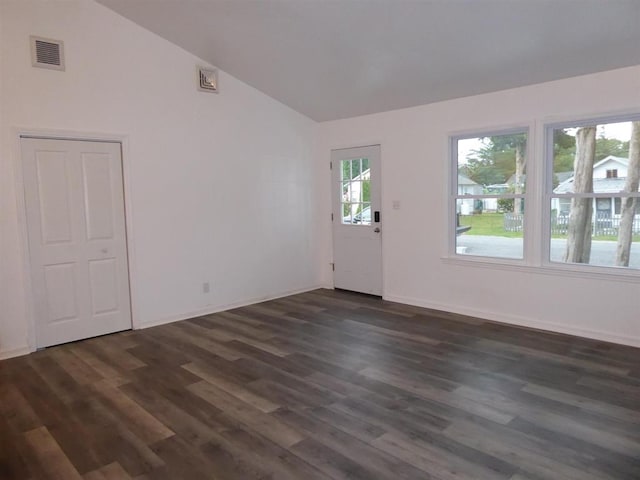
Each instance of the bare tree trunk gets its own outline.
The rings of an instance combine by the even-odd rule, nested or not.
[[[516,157],[515,184],[515,188],[514,193],[519,194],[523,194],[523,179],[526,163],[526,142],[518,142],[515,149]],[[522,198],[514,198],[514,214],[518,214],[522,213]]]
[[[616,266],[629,266],[630,252],[632,242],[633,228],[633,224],[636,211],[637,198],[629,197],[623,197],[621,200],[621,216],[618,237],[616,256]],[[632,132],[630,141],[628,171],[625,183],[624,192],[638,192],[640,183],[640,121],[632,122]]]
[[[572,198],[569,218],[567,244],[564,261],[574,263],[589,263],[591,246],[593,198]],[[593,193],[593,168],[595,156],[596,126],[579,128],[576,133],[576,153],[574,163],[574,193]]]

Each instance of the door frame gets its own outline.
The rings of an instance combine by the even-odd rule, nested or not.
[[[131,326],[134,330],[140,328],[139,316],[137,312],[135,273],[135,258],[133,222],[133,210],[131,188],[131,172],[128,135],[49,129],[40,129],[12,127],[14,180],[20,245],[22,258],[23,288],[25,296],[25,311],[27,326],[27,343],[29,352],[33,352],[37,349],[36,336],[36,318],[34,309],[35,299],[31,275],[31,257],[29,247],[26,203],[22,159],[21,139],[25,137],[49,140],[102,142],[120,144],[121,152],[123,190],[124,201],[125,241],[127,252],[127,258],[129,289],[129,306],[131,314]]]
[[[383,220],[387,217],[384,213],[384,163],[382,160],[384,155],[383,140],[370,139],[372,140],[354,143],[341,143],[329,145],[327,161],[330,167],[332,159],[332,152],[335,150],[340,150],[369,147],[377,146],[379,148],[380,160],[379,176],[380,178],[380,210],[383,215]],[[329,220],[330,230],[328,241],[330,250],[330,259],[328,274],[329,281],[327,285],[329,289],[335,289],[333,266],[335,261],[334,242],[333,232],[335,223],[332,217],[334,205],[333,190],[333,172],[329,167],[329,206],[329,211],[327,216]],[[384,243],[384,235],[381,235],[380,243],[381,281],[382,299],[386,299],[386,291]]]

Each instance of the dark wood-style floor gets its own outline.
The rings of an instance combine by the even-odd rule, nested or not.
[[[51,348],[27,356],[0,362],[0,478],[5,479],[303,479],[492,479],[580,479],[640,479],[640,349],[517,328],[388,302],[351,293],[320,290],[150,329],[116,334]]]

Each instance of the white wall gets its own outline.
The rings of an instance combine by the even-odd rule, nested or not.
[[[133,241],[131,264],[134,320],[140,327],[317,286],[320,282],[316,219],[319,210],[316,178],[321,178],[313,158],[314,122],[222,72],[219,95],[196,91],[195,78],[197,58],[90,0],[43,1],[31,0],[1,0],[0,5],[0,191],[0,357],[26,352],[29,333],[28,290],[25,286],[25,240],[20,209],[19,154],[18,129],[57,130],[69,132],[123,136],[130,228]],[[31,34],[65,41],[66,72],[31,68],[29,40]],[[211,294],[202,294],[202,282],[211,283]]]
[[[380,143],[382,155],[383,237],[384,297],[391,300],[474,315],[490,319],[571,333],[640,346],[640,276],[631,281],[588,277],[581,275],[558,275],[539,268],[481,267],[445,260],[447,217],[446,207],[449,135],[475,129],[484,130],[499,127],[533,125],[534,158],[527,167],[531,173],[540,161],[542,146],[542,126],[544,122],[626,111],[640,111],[640,66],[618,70],[379,114],[319,124],[316,151],[319,163],[326,165],[331,149]],[[330,284],[331,230],[328,221],[324,239],[325,249],[324,280]],[[324,205],[328,214],[330,207],[329,171],[325,173]],[[392,201],[400,201],[401,209],[391,209]]]

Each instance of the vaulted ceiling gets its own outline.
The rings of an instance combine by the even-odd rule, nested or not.
[[[628,66],[640,64],[640,0],[219,0],[99,0],[97,1],[318,122],[412,106]]]

